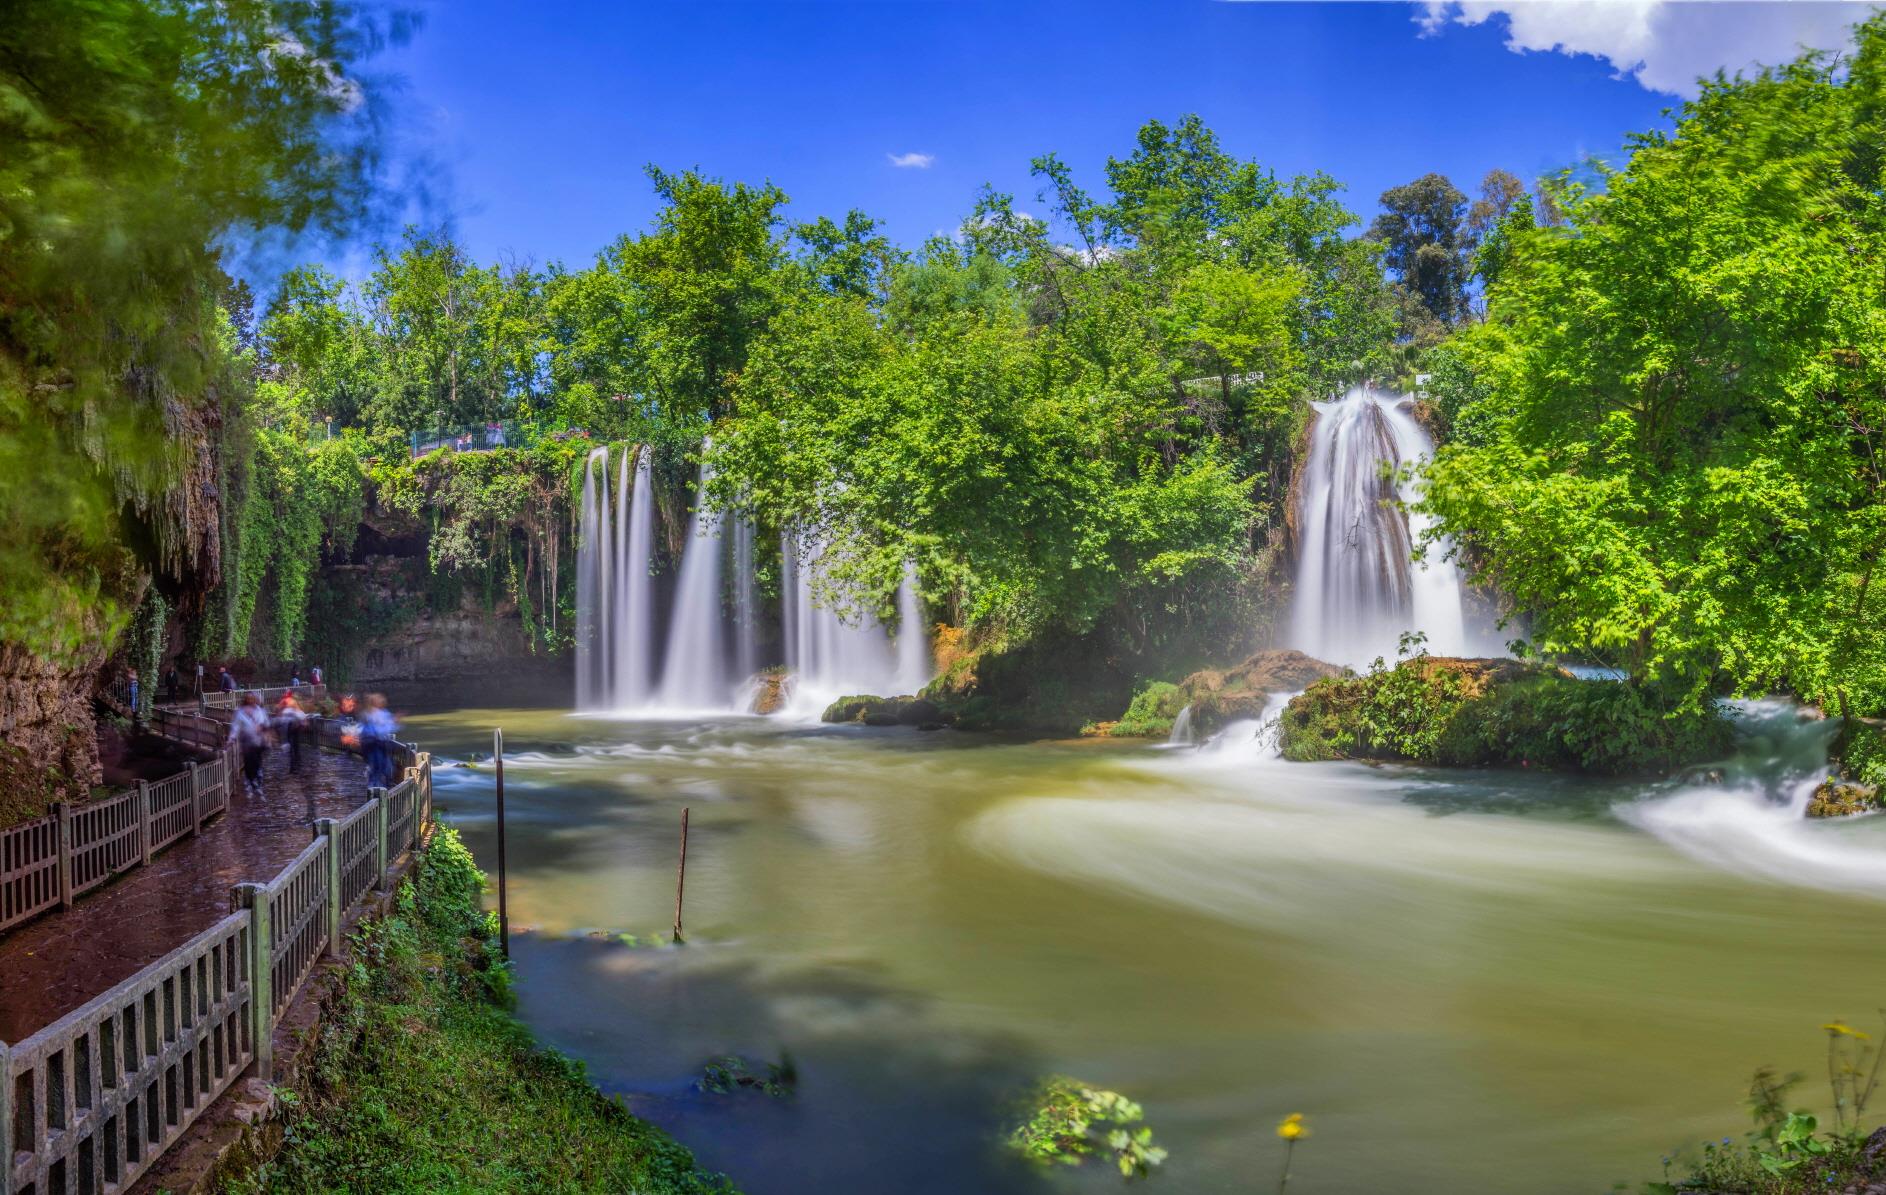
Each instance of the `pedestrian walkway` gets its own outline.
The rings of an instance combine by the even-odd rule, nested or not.
[[[270,879],[309,845],[316,817],[340,818],[369,799],[362,764],[357,756],[312,748],[304,752],[301,774],[288,775],[286,750],[271,749],[265,767],[265,797],[248,796],[237,782],[226,813],[196,836],[177,843],[147,864],[79,900],[71,909],[47,915],[0,938],[0,1041],[18,1042],[180,946],[230,913],[230,889],[238,883]]]

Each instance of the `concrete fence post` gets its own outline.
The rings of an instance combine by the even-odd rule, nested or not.
[[[57,870],[60,905],[62,909],[71,909],[73,900],[72,883],[70,806],[62,801],[53,803],[52,810],[57,820]]]
[[[148,782],[141,779],[136,782],[136,802],[141,861],[145,866],[150,863],[152,854]]]
[[[232,889],[232,903],[249,911],[249,938],[248,965],[250,981],[250,1024],[254,1049],[255,1075],[266,1082],[273,1081],[272,1050],[272,992],[271,988],[272,948],[268,888],[263,884],[243,883]]]
[[[389,856],[387,837],[387,789],[375,788],[369,791],[374,803],[373,817],[375,825],[376,858],[377,866],[374,888],[384,891],[388,883],[386,873]]]
[[[12,1174],[14,1166],[14,1151],[11,1136],[14,1114],[12,1103],[14,1083],[10,1068],[9,1048],[5,1042],[0,1042],[0,1195],[12,1195]]]
[[[328,943],[327,954],[329,958],[338,958],[344,909],[341,886],[342,872],[341,843],[336,820],[332,818],[320,818],[314,822],[315,838],[327,838],[327,857],[328,907],[327,911]]]

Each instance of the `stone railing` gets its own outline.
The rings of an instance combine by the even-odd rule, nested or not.
[[[313,842],[273,880],[234,888],[231,914],[140,972],[15,1045],[0,1044],[0,1195],[126,1191],[248,1067],[266,1081],[273,1075],[272,1032],[322,958],[336,954],[349,915],[371,892],[385,888],[432,820],[431,756],[401,743],[394,753],[404,777],[392,790],[375,790],[368,802],[343,819],[316,821]]]
[[[75,805],[56,803],[48,815],[0,831],[0,932],[55,908],[69,908],[74,899],[120,873],[140,865],[177,840],[199,832],[206,822],[227,809],[231,778],[237,770],[233,754],[222,749],[221,731],[212,719],[172,716],[172,731],[159,731],[215,753],[210,761],[186,766],[182,772],[155,782],[139,781],[135,788],[104,799]]]

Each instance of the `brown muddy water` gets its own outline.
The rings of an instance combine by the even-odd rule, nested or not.
[[[409,718],[409,738],[458,761],[488,750],[494,724],[506,730],[511,915],[522,1018],[753,1195],[829,1192],[1019,1192],[1114,1188],[1117,1175],[1019,1169],[997,1148],[1005,1101],[1034,1075],[1063,1071],[1137,1099],[1171,1159],[1153,1182],[1175,1192],[1246,1192],[1272,1188],[1282,1157],[1275,1122],[1301,1111],[1315,1134],[1297,1149],[1291,1192],[1598,1192],[1656,1177],[1676,1146],[1742,1132],[1745,1081],[1758,1064],[1817,1074],[1830,1017],[1869,1026],[1886,997],[1879,900],[1886,895],[1886,819],[1810,825],[1799,817],[1800,794],[1824,755],[1826,731],[1776,703],[1745,706],[1743,748],[1705,783],[1600,783],[1528,774],[1284,764],[1246,727],[1200,752],[1128,744],[1012,742],[949,732],[807,726],[754,718],[680,722],[614,720],[543,710],[467,708]],[[442,766],[438,798],[488,871],[497,865],[490,768]],[[725,1053],[795,1061],[801,1081],[792,1099],[693,1090],[703,1062]],[[671,919],[681,809],[691,808],[685,947],[634,948],[600,935],[664,936]]]

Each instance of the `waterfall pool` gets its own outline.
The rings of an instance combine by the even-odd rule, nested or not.
[[[1747,1077],[1760,1064],[1810,1075],[1795,1097],[1825,1113],[1823,1022],[1838,1016],[1867,1029],[1886,996],[1886,957],[1875,946],[1886,877],[1886,819],[1807,824],[1792,806],[1826,735],[1782,705],[1748,706],[1741,752],[1696,784],[1602,782],[1536,774],[1282,763],[1251,726],[1202,750],[795,724],[765,719],[626,721],[545,710],[465,709],[409,717],[411,735],[448,759],[489,751],[491,726],[505,729],[512,923],[522,1018],[753,1195],[1113,1189],[1116,1174],[1019,1169],[993,1144],[1008,1095],[1039,1073],[1065,1072],[1137,1099],[1170,1158],[1156,1182],[1175,1192],[1249,1192],[1273,1183],[1282,1157],[1273,1126],[1287,1113],[1305,1113],[1314,1135],[1296,1150],[1292,1192],[1596,1192],[1653,1177],[1674,1147],[1742,1132]],[[496,860],[490,768],[442,766],[438,800],[488,870]],[[796,1096],[701,1096],[691,1086],[707,1059],[729,1053],[797,1064]],[[672,918],[677,835],[682,807],[691,808],[684,947],[628,947],[611,935],[664,936]]]

